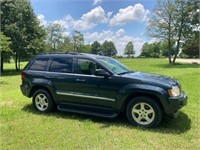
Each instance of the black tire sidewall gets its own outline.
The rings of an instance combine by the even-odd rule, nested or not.
[[[126,108],[126,114],[129,121],[134,125],[142,127],[155,127],[159,124],[162,119],[162,113],[160,107],[153,99],[146,97],[135,97],[137,98],[133,98],[128,104]],[[153,121],[149,124],[145,125],[139,124],[136,122],[132,116],[132,111],[133,105],[134,107],[137,103],[141,103],[139,102],[143,102],[148,104],[153,108],[155,113],[155,117]]]
[[[47,113],[52,111],[53,109],[53,105],[54,105],[51,95],[45,90],[40,89],[36,91],[35,92],[33,95],[33,99],[32,99],[34,107],[35,107],[35,109],[41,112]],[[47,109],[46,109],[43,111],[39,110],[36,105],[35,103],[35,99],[38,94],[43,94],[47,97],[48,101],[48,105]]]

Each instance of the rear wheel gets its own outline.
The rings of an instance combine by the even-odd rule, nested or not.
[[[127,106],[126,111],[127,117],[130,122],[135,125],[143,127],[153,127],[157,126],[160,122],[162,118],[162,113],[160,107],[153,99],[146,97],[137,97],[132,99]]]
[[[36,91],[35,92],[33,95],[33,104],[36,110],[40,111],[41,112],[46,112],[44,113],[51,112],[53,109],[54,111],[55,106],[54,102],[51,96],[46,90],[40,89]]]

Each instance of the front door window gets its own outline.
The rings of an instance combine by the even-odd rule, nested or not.
[[[93,61],[86,59],[78,59],[77,64],[77,73],[80,74],[89,75],[93,75],[95,74],[95,70],[98,69],[102,68],[101,67]]]

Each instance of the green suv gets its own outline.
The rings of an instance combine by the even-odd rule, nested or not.
[[[177,80],[166,76],[154,74],[133,71],[116,60],[109,57],[97,55],[78,53],[50,53],[48,54],[43,54],[35,56],[25,67],[21,75],[22,80],[21,89],[22,93],[29,98],[32,97],[34,107],[39,111],[46,113],[51,111],[56,108],[59,110],[68,112],[99,116],[100,117],[114,118],[121,112],[125,112],[129,121],[133,124],[144,127],[153,127],[158,125],[161,121],[164,114],[176,115],[178,114],[178,110],[187,104],[187,95],[182,91],[181,86]]]

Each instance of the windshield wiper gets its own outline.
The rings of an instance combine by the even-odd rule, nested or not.
[[[132,73],[134,71],[131,70],[129,71],[124,72],[117,74],[120,75],[127,74],[128,73]]]

